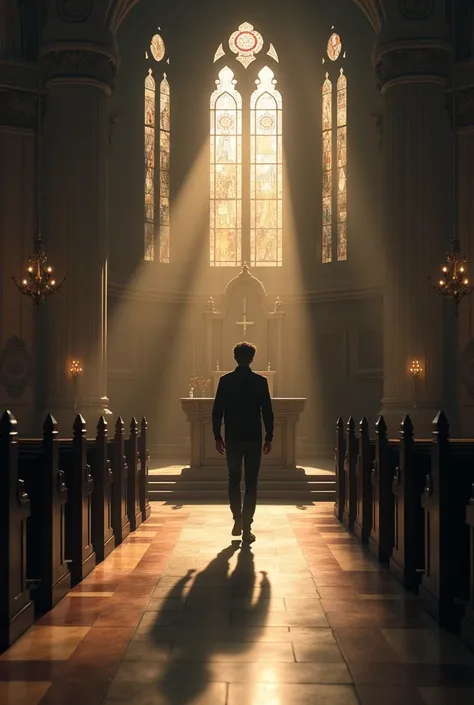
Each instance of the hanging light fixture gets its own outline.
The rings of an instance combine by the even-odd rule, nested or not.
[[[453,231],[446,257],[447,264],[442,267],[440,279],[436,282],[432,282],[433,288],[439,295],[451,300],[454,304],[456,319],[458,315],[458,306],[462,299],[472,293],[474,289],[466,275],[465,267],[467,259],[461,252],[458,236],[457,213],[457,126],[456,103],[456,25],[455,2],[452,2],[452,50],[453,54],[452,69],[452,160],[453,164],[452,173],[453,195]]]
[[[38,95],[37,146],[37,235],[35,239],[33,253],[29,255],[29,265],[27,268],[27,276],[19,282],[14,276],[13,280],[19,291],[33,300],[37,307],[60,290],[65,280],[65,276],[58,282],[53,275],[53,268],[47,264],[47,256],[44,249],[41,233],[41,115],[41,98],[39,93]]]

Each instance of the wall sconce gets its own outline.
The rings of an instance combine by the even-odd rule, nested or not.
[[[418,360],[413,360],[410,368],[410,372],[412,376],[414,392],[414,402],[413,407],[417,409],[417,382],[420,375],[422,374],[423,370]]]
[[[77,408],[77,401],[78,393],[77,395],[78,387],[78,383],[79,377],[83,375],[83,370],[81,362],[77,359],[73,359],[69,368],[69,372],[73,380],[74,389],[73,404],[73,408],[75,412]]]

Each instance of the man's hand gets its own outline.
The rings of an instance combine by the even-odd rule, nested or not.
[[[225,451],[225,444],[222,438],[216,440],[216,446],[215,444],[216,450],[219,454],[223,455]]]
[[[272,442],[270,441],[265,441],[263,447],[263,454],[266,455],[270,453],[272,448]]]

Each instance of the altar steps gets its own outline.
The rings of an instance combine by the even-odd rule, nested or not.
[[[172,467],[150,470],[148,486],[149,500],[156,501],[183,502],[187,501],[206,500],[227,503],[227,479],[221,468],[207,469],[205,475],[190,470],[171,466]],[[260,501],[268,501],[285,502],[293,504],[335,500],[335,473],[322,470],[318,473],[311,471],[307,474],[303,468],[288,471],[269,468],[263,468],[260,474],[258,496]]]

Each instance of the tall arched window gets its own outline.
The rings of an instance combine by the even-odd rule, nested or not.
[[[265,66],[258,74],[257,88],[252,94],[250,104],[251,114],[250,133],[250,261],[252,266],[282,266],[282,127],[281,123],[282,103],[281,94],[276,90],[273,70]]]
[[[144,254],[145,260],[154,261],[154,243],[155,205],[155,149],[156,129],[155,92],[156,94],[155,81],[150,68],[149,73],[145,80],[145,125],[144,176],[145,187],[144,216],[144,244],[145,250]]]
[[[240,266],[244,260],[255,266],[281,266],[283,262],[282,249],[282,213],[283,209],[282,168],[282,97],[277,89],[273,71],[267,65],[260,69],[257,76],[252,70],[243,72],[241,67],[248,70],[264,47],[264,39],[249,23],[243,23],[229,38],[227,46],[240,64],[239,90],[237,90],[233,71],[226,65],[220,70],[216,89],[211,97],[211,133],[210,156],[211,169],[210,190],[210,266]],[[229,59],[222,43],[215,53],[214,62]],[[278,63],[280,58],[271,42],[266,53],[271,60]]]
[[[342,51],[342,43],[339,35],[333,32],[329,38],[326,55],[332,63],[326,73],[322,88],[322,248],[321,257],[323,263],[330,263],[335,259],[339,261],[347,260],[347,78],[341,65],[346,55]],[[338,77],[334,76],[336,89],[334,92],[331,78],[334,68],[338,71]]]
[[[220,71],[216,89],[211,96],[210,104],[211,122],[210,126],[211,140],[210,151],[210,263],[214,266],[235,266],[241,263],[242,231],[242,97],[235,87],[236,82],[232,70],[226,66]]]
[[[332,148],[332,84],[327,73],[323,86],[322,93],[322,259],[323,263],[332,261]]]
[[[155,261],[155,241],[158,240],[158,251],[159,263],[170,263],[170,206],[169,179],[170,157],[170,88],[166,73],[164,73],[157,92],[153,69],[149,68],[145,81],[144,158],[144,260]],[[150,44],[150,55],[155,62],[161,62],[165,57],[166,53],[164,41],[160,35],[154,34]],[[150,59],[147,51],[144,58]],[[159,123],[157,126],[157,113],[159,117]]]

